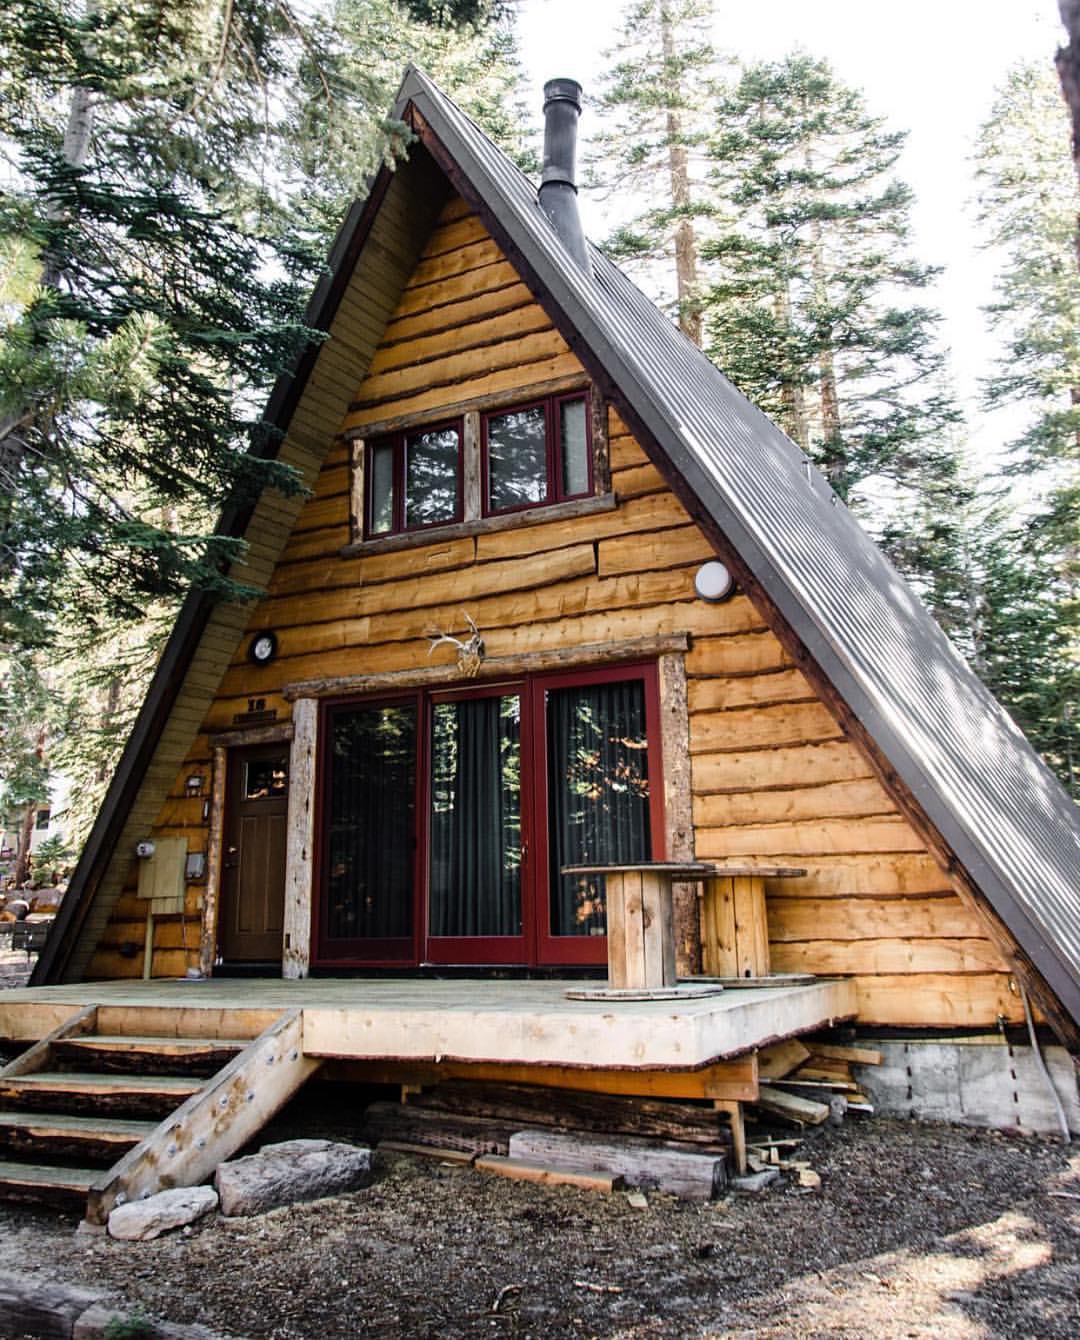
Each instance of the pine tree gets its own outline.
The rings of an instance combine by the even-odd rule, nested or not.
[[[737,85],[717,100],[713,112],[717,130],[710,143],[714,184],[727,224],[705,250],[710,265],[706,293],[707,351],[722,369],[820,464],[838,493],[871,517],[897,493],[940,492],[958,468],[949,437],[959,417],[946,383],[944,356],[935,339],[936,313],[915,299],[934,274],[911,256],[908,244],[911,191],[891,175],[904,139],[868,113],[860,93],[842,84],[823,61],[796,54],[781,62],[745,68]]]
[[[193,584],[224,598],[247,594],[222,576],[240,546],[211,533],[225,503],[245,504],[267,485],[293,489],[293,475],[265,459],[269,436],[260,416],[267,389],[308,333],[299,315],[345,207],[386,154],[408,150],[403,128],[383,121],[407,59],[431,65],[482,120],[516,78],[511,28],[497,0],[403,7],[393,0],[317,0],[299,15],[286,0],[182,0],[165,9],[155,0],[14,0],[0,12],[0,150],[8,159],[0,200],[0,648],[74,655],[73,672],[60,660],[55,685],[80,727],[50,745],[48,758],[77,778],[82,821],[91,818],[179,597]],[[516,139],[512,111],[501,110],[496,132]]]
[[[980,134],[976,150],[980,218],[986,239],[1001,259],[993,303],[986,310],[1005,342],[1004,352],[985,384],[986,407],[991,413],[1015,406],[1026,412],[1026,423],[1011,442],[1005,474],[1013,480],[1010,521],[1000,516],[986,541],[983,658],[986,679],[1060,776],[1079,795],[1080,715],[1076,706],[1080,680],[1080,285],[1076,270],[1080,190],[1071,159],[1068,116],[1050,66],[1018,66],[1010,74]]]
[[[1014,404],[1036,411],[1032,423],[1011,445],[1014,471],[1050,470],[1062,487],[1074,486],[1080,459],[1080,285],[1074,263],[1080,211],[1080,189],[1070,161],[1068,116],[1050,66],[1027,66],[1014,68],[979,135],[976,152],[980,219],[988,244],[1000,251],[1003,259],[996,286],[996,299],[986,310],[1005,342],[1005,351],[985,388],[988,409]]]
[[[593,184],[623,200],[640,201],[638,212],[622,222],[605,245],[610,255],[632,268],[647,267],[666,293],[671,289],[667,273],[674,274],[674,306],[682,331],[700,346],[702,333],[699,299],[699,227],[710,212],[701,156],[708,130],[706,93],[720,63],[709,36],[713,0],[635,0],[625,8],[618,43],[609,56],[613,62],[596,105],[601,128],[591,136],[590,170]],[[656,262],[663,262],[663,277]]]

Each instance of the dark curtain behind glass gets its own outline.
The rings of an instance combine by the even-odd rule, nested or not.
[[[328,934],[329,939],[367,939],[406,938],[412,935],[414,810],[415,804],[416,708],[411,704],[351,709],[335,713],[330,730],[330,826],[327,878]]]
[[[646,721],[643,683],[638,680],[556,690],[548,694],[547,729],[550,843],[551,847],[551,929],[554,936],[604,934],[606,926],[603,877],[560,875],[563,865],[632,863],[651,859]]]
[[[515,936],[521,934],[520,702],[516,696],[469,699],[436,704],[433,709],[430,916],[430,933],[434,936]]]

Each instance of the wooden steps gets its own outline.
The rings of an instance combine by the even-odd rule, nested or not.
[[[0,1161],[0,1199],[62,1205],[69,1208],[84,1202],[94,1180],[99,1174],[99,1169],[92,1168],[55,1167]]]
[[[151,1120],[143,1120],[78,1116],[64,1113],[31,1113],[15,1110],[0,1112],[0,1152],[13,1152],[26,1156],[104,1162],[114,1161],[150,1135],[158,1124]]]
[[[122,1074],[103,1074],[91,1072],[49,1071],[7,1079],[0,1075],[0,1101],[18,1107],[32,1107],[36,1110],[52,1112],[74,1111],[124,1114],[135,1116],[163,1117],[202,1087],[202,1080],[188,1076]]]
[[[0,1071],[0,1199],[85,1206],[88,1219],[103,1223],[113,1205],[172,1186],[197,1184],[256,1133],[320,1064],[303,1055],[301,1011],[284,1011],[255,1039],[181,1036],[182,1015],[158,1011],[152,1022],[162,1033],[97,1032],[99,1007],[87,1005]]]
[[[213,1074],[247,1046],[250,1039],[216,1039],[149,1036],[96,1035],[59,1040],[54,1046],[56,1057],[76,1067],[90,1063],[102,1070],[151,1074],[178,1073],[208,1075]]]

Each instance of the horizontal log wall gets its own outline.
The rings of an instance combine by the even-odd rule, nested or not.
[[[286,719],[290,709],[280,690],[289,682],[453,662],[452,649],[441,647],[429,658],[425,629],[463,630],[463,609],[478,622],[489,657],[679,632],[693,635],[686,662],[696,856],[806,867],[806,876],[772,883],[767,892],[773,970],[855,975],[865,1022],[883,1025],[983,1025],[1023,1016],[998,955],[939,867],[744,595],[714,606],[694,598],[693,576],[712,550],[614,411],[608,416],[612,484],[620,503],[613,512],[442,540],[395,552],[343,558],[339,550],[350,541],[348,453],[344,441],[333,445],[248,630],[276,629],[279,654],[266,668],[248,662],[246,637],[234,655],[184,771],[197,764],[209,774],[208,731],[226,729],[254,697]],[[343,431],[414,411],[431,412],[498,389],[512,401],[515,389],[582,369],[475,218],[453,200],[441,217],[359,388],[351,387]],[[139,907],[124,896],[94,966],[135,971],[142,959],[120,960],[120,944],[141,945]],[[178,922],[159,927],[154,971],[172,971],[189,961],[199,938],[189,922],[185,959]],[[201,803],[184,800],[181,776],[159,819],[161,834],[200,832]]]

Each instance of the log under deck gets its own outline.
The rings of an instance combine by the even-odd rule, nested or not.
[[[332,979],[241,979],[117,981],[10,990],[0,994],[0,1041],[36,1041],[86,1004],[100,1006],[99,1032],[154,1032],[150,1014],[156,1011],[162,1031],[182,1036],[255,1036],[285,1009],[302,1007],[304,1051],[308,1056],[370,1061],[460,1061],[626,1070],[690,1070],[856,1015],[855,989],[849,980],[824,980],[805,985],[762,989],[728,989],[717,995],[680,1001],[602,1002],[566,999],[566,981],[422,980]]]

